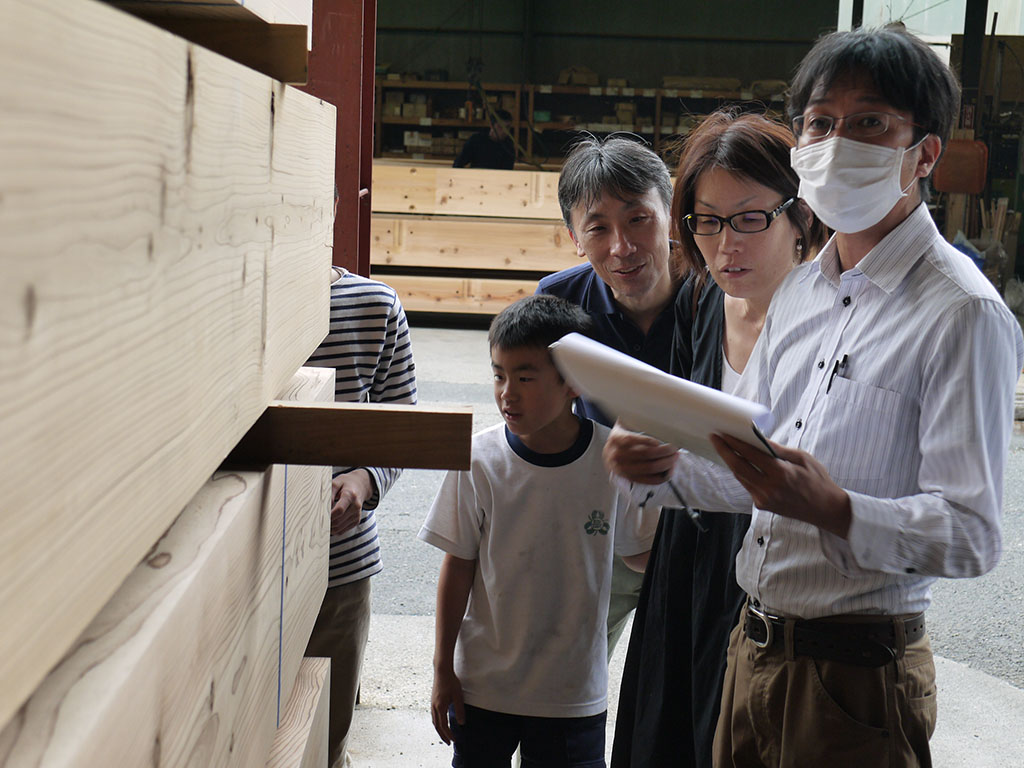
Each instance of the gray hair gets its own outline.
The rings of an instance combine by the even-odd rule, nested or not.
[[[572,231],[571,211],[581,202],[588,207],[606,192],[621,200],[643,195],[653,188],[657,191],[666,209],[670,209],[672,200],[672,185],[668,167],[654,151],[634,140],[614,135],[601,140],[591,136],[580,140],[568,154],[559,178],[558,197],[563,217],[568,228]]]

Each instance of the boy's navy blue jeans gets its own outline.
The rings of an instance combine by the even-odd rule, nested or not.
[[[452,763],[453,768],[508,768],[516,747],[520,746],[522,768],[605,768],[605,735],[607,712],[580,718],[548,718],[506,714],[465,705],[465,725],[458,725],[453,708],[449,709],[449,719],[455,751]]]

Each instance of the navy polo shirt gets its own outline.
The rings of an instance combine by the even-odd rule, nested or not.
[[[581,264],[544,277],[540,281],[536,292],[565,298],[583,308],[591,316],[593,325],[590,335],[593,339],[664,371],[669,372],[674,328],[674,301],[669,302],[653,323],[649,332],[645,334],[618,307],[609,288],[598,276],[589,262]],[[580,397],[577,409],[582,415],[609,426],[614,422],[594,404]]]

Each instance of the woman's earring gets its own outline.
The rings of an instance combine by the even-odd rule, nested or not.
[[[796,252],[798,256],[802,256],[803,251],[804,247],[802,238],[798,238],[796,242]]]

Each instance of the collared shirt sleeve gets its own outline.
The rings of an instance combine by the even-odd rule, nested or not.
[[[907,497],[887,499],[849,492],[853,517],[847,540],[821,532],[822,553],[841,571],[849,573],[852,566],[889,573],[942,577],[973,577],[993,569],[1002,551],[1000,525],[1005,461],[1012,430],[1015,385],[1024,361],[1024,343],[1019,326],[1005,306],[993,299],[974,299],[951,313],[924,373],[919,428],[921,460],[917,481],[921,492]]]
[[[634,504],[675,507],[684,504],[692,509],[751,514],[753,509],[753,499],[727,467],[680,449],[671,481],[654,487],[633,482],[612,476],[618,487],[626,492]],[[771,407],[768,377],[767,349],[770,324],[770,315],[753,349],[734,395]]]

